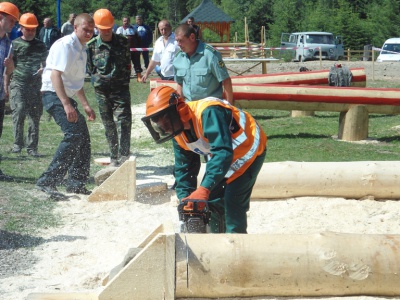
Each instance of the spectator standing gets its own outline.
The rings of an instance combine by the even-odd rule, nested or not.
[[[88,102],[83,87],[87,62],[86,43],[93,37],[94,27],[93,18],[88,14],[84,13],[77,16],[74,23],[74,32],[56,41],[50,50],[42,77],[42,101],[45,109],[55,120],[63,132],[63,138],[47,170],[41,175],[36,184],[36,188],[48,194],[54,198],[61,198],[66,197],[57,191],[57,185],[61,183],[68,172],[68,177],[66,181],[66,191],[70,193],[85,194],[90,194],[85,185],[89,175],[91,150],[89,131],[84,116],[79,112],[77,102],[71,98],[76,95],[90,121],[94,120],[96,116]]]
[[[20,153],[24,145],[24,123],[27,116],[28,119],[28,129],[26,146],[28,155],[38,157],[39,127],[40,119],[43,112],[43,107],[41,99],[41,76],[47,55],[47,50],[45,44],[36,38],[36,30],[39,24],[35,15],[31,13],[26,13],[21,16],[19,21],[23,35],[12,42],[13,54],[13,59],[15,68],[12,75],[10,86],[10,105],[12,112],[14,143],[12,153]]]
[[[223,99],[223,94],[225,91],[225,98],[231,104],[233,104],[233,97],[232,82],[226,67],[219,52],[209,45],[196,38],[195,31],[193,27],[187,24],[180,24],[175,31],[175,38],[181,50],[176,56],[173,63],[174,67],[175,80],[177,83],[177,93],[187,101],[193,101],[210,97],[215,97],[219,99]],[[193,168],[200,168],[200,160],[199,156],[192,156],[192,164]],[[174,188],[175,184],[171,187]]]
[[[69,13],[69,19],[62,25],[61,30],[61,35],[64,36],[72,33],[73,31],[74,33],[74,21],[76,17],[76,15],[75,13],[71,13],[70,15]]]
[[[8,36],[14,26],[16,22],[19,18],[19,9],[13,4],[9,2],[0,2],[0,138],[1,138],[3,129],[3,125],[5,110],[5,106],[6,96],[7,92],[5,88],[7,80],[6,81],[5,76],[9,76],[13,72],[14,68],[14,64],[12,59],[9,55],[11,51],[10,47],[11,45],[11,41]],[[3,173],[0,168],[0,181],[12,181],[13,178]],[[1,155],[0,158],[1,161]]]
[[[47,50],[49,50],[53,43],[61,37],[61,34],[58,28],[54,27],[51,18],[45,18],[43,22],[43,26],[44,25],[41,29],[39,33],[39,40],[40,40],[45,43]]]
[[[202,40],[202,32],[199,26],[195,24],[195,20],[192,16],[188,18],[186,23],[194,28],[196,36],[196,39],[198,39]]]
[[[140,39],[137,30],[130,23],[130,18],[128,17],[123,17],[123,25],[117,28],[116,33],[117,34],[121,34],[127,37],[128,39],[129,48],[136,48],[140,46]],[[143,70],[142,71],[140,60],[140,52],[136,51],[131,51],[130,56],[131,56],[131,60],[133,64],[135,73],[136,73],[137,81],[141,81],[141,74]]]
[[[110,150],[111,165],[117,166],[127,160],[130,155],[131,128],[132,124],[131,101],[131,97],[129,89],[131,66],[131,56],[128,41],[124,36],[113,33],[112,28],[114,24],[114,18],[109,10],[105,9],[99,9],[94,14],[94,18],[95,24],[99,31],[99,35],[91,40],[87,45],[88,49],[88,70],[91,75],[92,83],[94,87],[96,99],[99,106],[100,115],[105,128],[105,134]],[[118,139],[118,129],[114,117],[116,118],[120,128],[120,139]]]
[[[175,40],[175,36],[172,31],[172,27],[168,20],[161,20],[158,24],[158,28],[161,34],[154,44],[153,53],[151,60],[147,69],[143,77],[142,78],[142,82],[146,83],[146,80],[154,68],[162,80],[174,80],[174,75],[173,60],[177,52],[180,50]]]
[[[227,101],[232,104],[233,102],[232,82],[222,58],[221,54],[211,46],[202,42],[196,38],[195,32],[192,26],[185,24],[180,24],[175,31],[175,38],[181,50],[176,56],[174,60],[175,76],[175,80],[178,84],[177,92],[188,101],[196,100],[211,96],[221,99],[223,98],[223,91],[225,95]]]
[[[151,28],[147,25],[143,23],[143,19],[141,15],[137,15],[135,19],[136,23],[133,27],[138,33],[140,40],[140,47],[143,48],[149,48],[153,40],[153,36]],[[149,64],[149,51],[147,50],[145,51],[139,52],[139,55],[141,52],[143,59],[145,68],[147,69]]]

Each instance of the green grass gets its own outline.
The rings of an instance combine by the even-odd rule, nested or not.
[[[266,110],[250,110],[268,135],[268,149],[266,162],[287,161],[308,161],[317,162],[384,160],[400,160],[400,116],[382,115],[370,115],[369,122],[369,138],[375,141],[374,143],[352,143],[340,141],[334,138],[338,133],[338,125],[339,113],[327,112],[316,112],[315,117],[292,118],[288,111]],[[16,182],[8,183],[0,182],[0,230],[20,232],[33,232],[49,226],[58,226],[63,223],[54,211],[58,204],[43,198],[39,198],[32,190],[37,179],[48,166],[62,137],[62,133],[54,121],[48,119],[48,115],[45,111],[40,123],[41,129],[39,151],[43,156],[39,158],[32,158],[23,153],[19,155],[9,153],[13,143],[11,115],[5,115],[3,135],[0,141],[0,152],[3,157],[0,167],[5,173],[14,177]],[[92,144],[92,154],[93,158],[108,156],[109,150],[105,139],[103,126],[99,117],[93,122],[88,122]],[[132,139],[132,151],[135,156],[146,155],[146,151],[157,147],[170,148],[170,144],[157,145],[149,139]],[[138,84],[134,78],[131,83],[132,104],[145,103],[149,90],[149,84]],[[367,82],[369,87],[400,87],[399,83],[382,81]],[[98,114],[98,109],[94,99],[93,88],[85,82],[85,88],[89,101]],[[91,176],[102,168],[94,164],[92,159]],[[133,111],[134,120],[140,120],[141,115]],[[89,188],[93,188],[95,183],[89,182]]]

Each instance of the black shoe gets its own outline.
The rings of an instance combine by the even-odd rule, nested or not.
[[[19,146],[14,145],[12,149],[11,148],[11,153],[17,153],[15,154],[20,153],[21,153],[21,149],[22,150]]]
[[[81,187],[67,187],[66,189],[67,193],[81,194],[86,195],[90,195],[91,193],[91,191],[87,189],[85,189],[87,188],[83,186]]]
[[[9,182],[15,181],[14,180],[14,178],[5,174],[0,170],[0,181]]]
[[[171,190],[175,190],[177,185],[177,181],[173,182],[175,183],[170,187]]]
[[[35,150],[30,150],[26,153],[29,153],[27,154],[33,157],[40,157],[41,155]]]
[[[38,185],[38,184],[34,187],[37,189],[47,194],[52,198],[58,200],[68,199],[67,198],[67,196],[59,192],[58,191],[56,187],[43,185]]]

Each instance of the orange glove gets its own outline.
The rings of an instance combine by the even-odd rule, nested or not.
[[[199,200],[208,201],[210,193],[210,190],[201,186],[193,192],[187,197],[182,199],[182,202],[187,202],[183,209],[186,211],[189,211],[193,210],[193,202],[189,201],[191,200]],[[199,210],[203,210],[206,205],[204,202],[200,202],[199,204],[198,202],[198,208]]]

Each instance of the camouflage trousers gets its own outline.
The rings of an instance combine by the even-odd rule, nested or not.
[[[40,119],[43,113],[43,107],[40,90],[40,85],[27,83],[23,85],[11,82],[10,87],[10,107],[12,111],[14,142],[14,146],[20,148],[24,148],[24,124],[26,117],[28,121],[28,127],[26,143],[27,152],[33,150],[37,151],[39,139],[39,127]]]
[[[110,150],[110,157],[112,160],[116,160],[123,156],[130,156],[130,145],[131,133],[132,119],[131,104],[129,86],[108,86],[107,89],[100,87],[95,87],[95,94],[99,109],[100,114],[105,130],[105,134]]]

